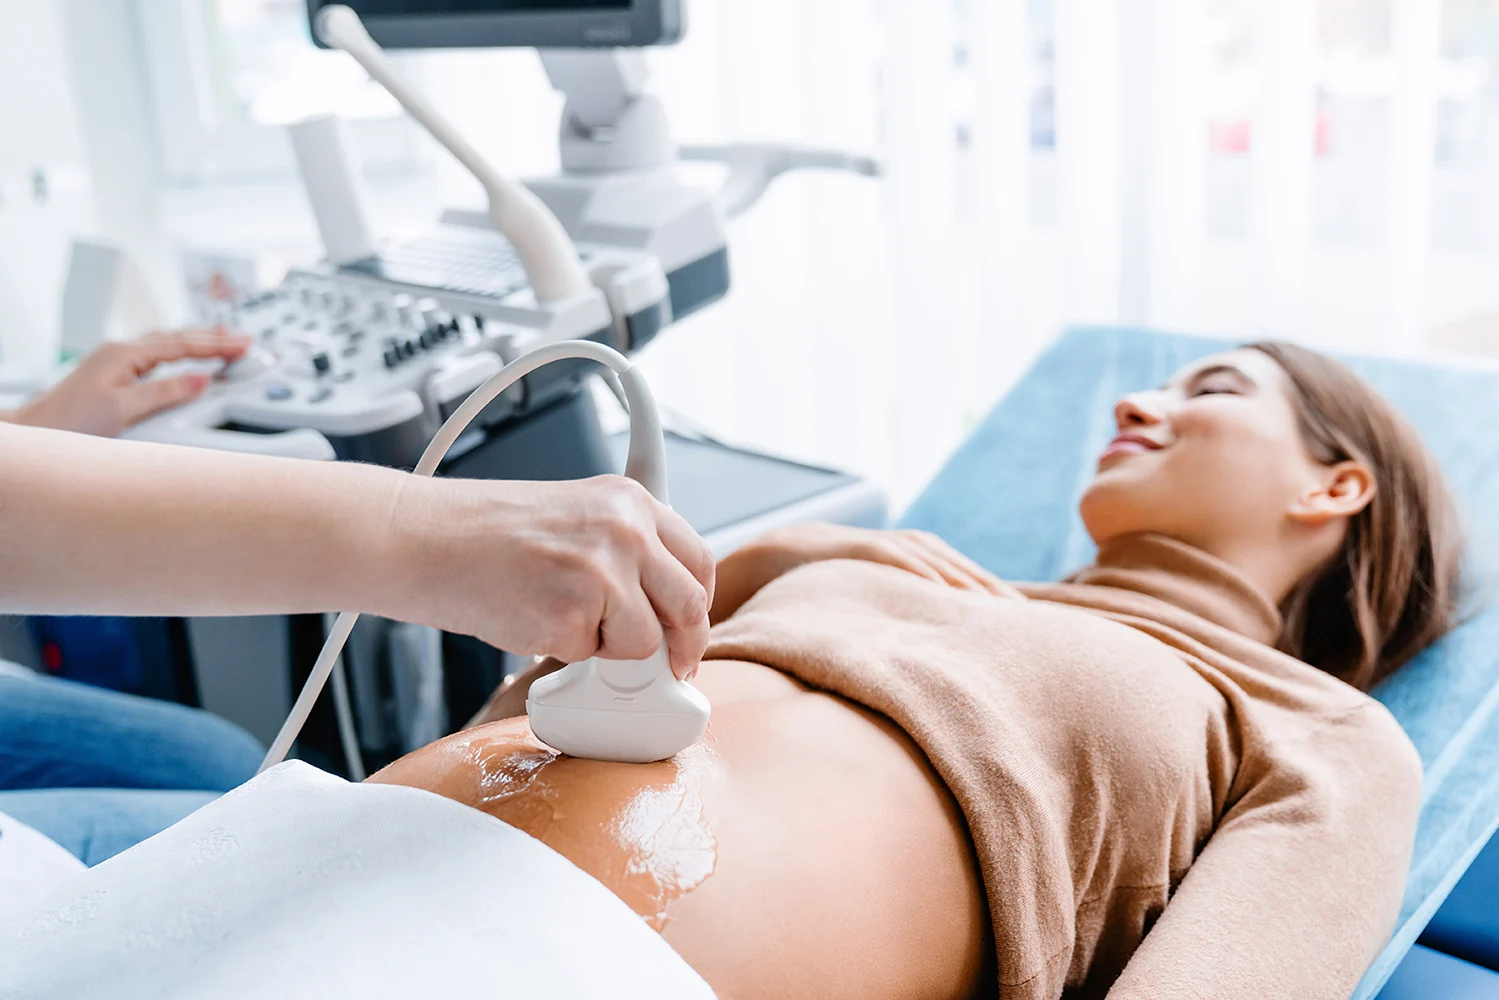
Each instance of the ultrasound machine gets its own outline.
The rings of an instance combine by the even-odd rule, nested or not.
[[[355,158],[339,121],[325,115],[289,127],[326,254],[321,262],[291,270],[279,286],[244,299],[206,303],[203,317],[255,338],[253,350],[222,372],[202,399],[143,423],[128,435],[140,439],[320,460],[354,460],[410,469],[442,421],[476,388],[522,352],[556,341],[586,338],[631,355],[673,323],[725,297],[731,282],[726,219],[750,207],[776,174],[800,168],[840,169],[872,177],[878,165],[841,152],[790,146],[677,147],[660,102],[650,93],[642,46],[676,43],[687,29],[679,0],[350,0],[372,40],[382,48],[536,47],[552,85],[566,97],[560,131],[561,174],[524,182],[522,196],[538,198],[576,249],[583,276],[570,277],[526,257],[528,240],[507,240],[489,166],[413,91],[401,103],[491,191],[491,212],[450,210],[422,237],[393,243],[373,232]],[[301,754],[350,775],[457,728],[516,663],[475,641],[417,626],[365,619],[350,639],[331,702],[306,726]],[[721,555],[772,526],[814,520],[881,527],[887,514],[882,490],[857,477],[728,446],[696,433],[667,434],[673,504]],[[582,363],[539,369],[495,400],[453,448],[438,474],[473,478],[568,479],[621,471],[627,435],[605,433]],[[193,619],[184,626],[198,701],[268,741],[309,669],[328,623],[317,618]],[[681,159],[719,159],[730,168],[723,187],[713,191],[682,180]],[[317,26],[324,1],[308,0],[309,23]]]

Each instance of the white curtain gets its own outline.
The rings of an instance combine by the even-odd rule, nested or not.
[[[643,362],[663,403],[692,423],[728,441],[873,477],[888,487],[897,505],[915,494],[1007,376],[980,369],[977,332],[982,309],[1017,310],[1013,297],[979,295],[984,264],[1013,263],[1016,225],[1023,222],[1023,95],[1015,94],[1008,136],[988,140],[1008,158],[1008,179],[986,190],[1007,192],[991,210],[1006,215],[1004,238],[980,242],[972,207],[958,205],[957,81],[953,4],[917,0],[694,0],[687,39],[679,46],[650,53],[654,80],[680,142],[784,141],[875,154],[885,166],[879,181],[841,173],[800,173],[780,179],[757,207],[729,224],[733,288],[727,300],[670,328],[644,353]],[[529,53],[444,53],[430,60],[425,72],[438,98],[504,169],[522,175],[555,169],[555,122],[559,107]],[[447,187],[461,194],[470,182],[436,158]],[[722,177],[709,168],[702,180],[715,185]],[[1016,36],[1014,48],[1024,62],[1025,43]]]
[[[971,127],[975,98],[961,71],[960,37],[972,12],[948,2],[925,0],[709,0],[693,5],[689,39],[656,57],[658,80],[680,138],[696,141],[779,140],[874,153],[885,167],[878,182],[850,175],[807,173],[780,179],[760,205],[730,225],[735,288],[727,301],[668,332],[645,360],[669,404],[728,440],[869,475],[885,484],[897,508],[913,496],[1023,362],[1022,353],[989,350],[1021,327],[1018,282],[982,280],[987,269],[1002,273],[1015,262],[1025,218],[1026,43],[1021,2],[986,3],[982,14],[1009,69],[984,81],[1008,113],[1003,135]],[[1004,167],[982,200],[966,197],[963,175],[975,145]],[[986,231],[980,214],[1000,223]],[[960,143],[960,125],[973,133]]]
[[[786,141],[872,152],[885,164],[882,179],[812,173],[783,177],[753,211],[730,224],[734,288],[728,300],[666,331],[643,359],[665,403],[690,421],[727,440],[875,477],[900,508],[1053,335],[1070,322],[1122,322],[1232,336],[1283,335],[1344,348],[1419,350],[1432,326],[1475,312],[1499,311],[1499,255],[1440,256],[1432,246],[1433,155],[1442,10],[1439,0],[1390,0],[1386,48],[1365,61],[1382,79],[1383,149],[1355,167],[1381,195],[1367,205],[1343,194],[1347,165],[1321,148],[1330,127],[1336,155],[1343,123],[1327,114],[1331,15],[1382,16],[1368,0],[689,0],[690,31],[681,46],[651,53],[656,82],[680,142]],[[530,53],[447,53],[432,59],[433,87],[498,162],[518,175],[555,169],[556,102]],[[1210,127],[1244,130],[1244,149],[1209,151]],[[1323,231],[1375,219],[1363,244],[1327,240]]]
[[[818,0],[696,3],[688,42],[658,55],[659,82],[680,137],[690,141],[779,140],[875,153],[886,169],[878,182],[849,175],[809,173],[784,177],[755,209],[730,224],[734,288],[729,300],[669,331],[646,358],[667,402],[725,438],[810,461],[841,466],[882,480],[900,500],[926,478],[960,435],[962,398],[968,388],[957,354],[962,285],[970,270],[956,232],[951,7],[921,0]]]

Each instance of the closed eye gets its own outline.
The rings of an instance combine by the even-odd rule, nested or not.
[[[1225,394],[1242,396],[1253,394],[1257,388],[1256,382],[1237,367],[1231,364],[1221,363],[1206,366],[1183,379],[1173,381],[1166,386],[1166,390],[1180,392],[1186,399],[1200,396]]]
[[[1190,397],[1220,394],[1243,395],[1251,390],[1253,383],[1236,368],[1224,365],[1210,367],[1196,374],[1188,386]]]

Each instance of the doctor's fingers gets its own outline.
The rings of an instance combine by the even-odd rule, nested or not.
[[[662,543],[670,554],[695,578],[705,591],[708,605],[711,606],[715,592],[716,578],[716,561],[710,548],[682,516],[664,504],[656,503],[655,507],[657,533]]]
[[[673,672],[681,679],[690,675],[700,663],[708,643],[710,592],[699,578],[680,562],[675,554],[661,543],[641,564],[640,585],[649,601],[666,643]]]
[[[201,374],[187,374],[168,378],[142,381],[118,390],[117,403],[119,419],[124,430],[155,414],[190,401],[201,395],[209,384],[211,377]]]
[[[607,599],[602,619],[598,626],[598,649],[596,655],[614,660],[641,660],[649,657],[659,650],[664,640],[663,628],[650,601],[640,588],[625,586],[614,590]]]
[[[159,364],[186,359],[202,359],[221,358],[229,362],[243,355],[250,345],[250,338],[232,335],[225,327],[216,327],[157,333],[127,343],[130,361],[137,375],[144,375]]]

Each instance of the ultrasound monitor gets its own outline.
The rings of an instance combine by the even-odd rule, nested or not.
[[[374,40],[386,48],[503,47],[563,48],[634,47],[671,44],[681,39],[684,29],[683,0],[307,0],[310,20],[321,7],[340,1],[357,11]]]

